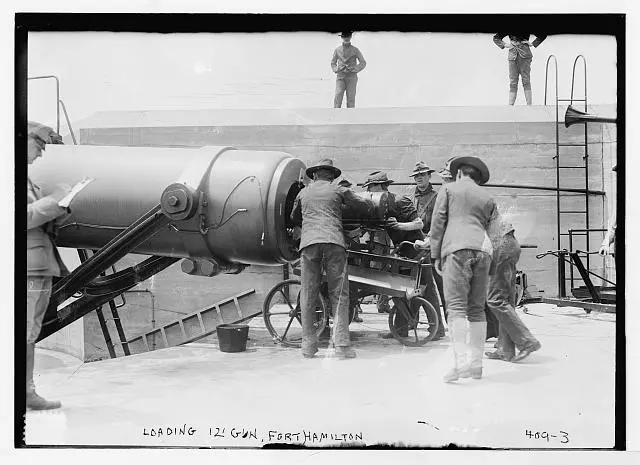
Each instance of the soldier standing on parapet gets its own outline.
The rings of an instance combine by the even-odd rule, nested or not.
[[[530,77],[531,64],[533,56],[529,45],[537,48],[546,38],[546,35],[535,34],[536,38],[531,44],[529,44],[530,33],[496,33],[493,38],[494,43],[501,49],[508,48],[509,78],[510,82],[509,97],[509,105],[514,105],[516,99],[519,77],[522,76],[522,84],[527,105],[532,105],[532,95]],[[508,35],[511,42],[505,43],[503,40]]]
[[[358,80],[357,73],[363,70],[366,66],[366,62],[362,54],[359,49],[351,44],[352,32],[347,31],[340,34],[343,43],[335,49],[331,62],[331,67],[336,76],[336,85],[334,103],[334,108],[341,108],[344,95],[346,91],[347,101],[347,108],[355,108],[355,103],[356,89]]]

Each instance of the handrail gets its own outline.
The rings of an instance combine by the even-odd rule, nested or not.
[[[547,95],[548,75],[549,63],[552,57],[555,65],[555,80],[556,106],[558,99],[558,87],[557,89],[558,81],[558,68],[556,56],[552,54],[547,59],[545,69],[545,85],[544,104],[546,107],[547,103]]]
[[[65,117],[74,145],[78,145],[69,117],[64,103],[60,98],[59,100],[59,105],[62,106],[62,107]]]
[[[513,189],[524,189],[550,191],[556,192],[558,189],[557,187],[539,186],[519,184],[485,183],[482,187]],[[566,192],[603,196],[605,195],[605,191],[595,190],[589,190],[574,188],[560,188],[560,192]],[[389,186],[415,186],[416,182],[392,182]],[[442,182],[434,181],[430,183],[434,186],[438,186],[442,185]],[[361,187],[365,183],[357,183],[356,186]]]
[[[586,62],[586,58],[582,55],[578,55],[574,61],[572,72],[571,91],[570,97],[571,101],[571,105],[573,105],[574,95],[574,90],[575,76],[576,64],[581,57],[583,62],[584,78],[584,99],[585,113],[587,110],[587,77]]]
[[[59,80],[57,76],[53,75],[45,75],[41,76],[27,77],[28,80],[49,79],[54,79],[56,82],[56,108],[57,112],[56,131],[59,135],[60,131],[60,107],[59,103],[60,99],[60,90]]]
[[[73,141],[74,145],[78,145],[70,120],[66,107],[64,103],[60,98],[60,82],[58,77],[54,75],[44,75],[40,76],[28,77],[28,80],[49,79],[54,79],[56,82],[56,113],[57,111],[56,118],[57,116],[56,125],[56,132],[60,135],[60,107],[62,107],[66,121],[68,127]]]

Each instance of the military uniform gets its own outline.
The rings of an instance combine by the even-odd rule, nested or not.
[[[497,208],[494,200],[487,190],[481,187],[469,177],[464,176],[456,182],[444,185],[439,191],[432,220],[430,241],[432,260],[442,260],[444,289],[447,301],[449,327],[453,343],[455,366],[453,370],[445,376],[445,381],[453,381],[458,379],[458,375],[481,377],[483,351],[486,334],[486,323],[485,308],[489,271],[493,250],[488,234],[491,222],[497,213]],[[461,165],[473,166],[481,175],[480,184],[486,183],[489,178],[488,167],[477,157],[458,157],[451,162],[451,172],[456,174]],[[467,334],[471,336],[467,344]],[[470,325],[467,330],[467,319]]]
[[[508,55],[510,91],[510,104],[514,104],[517,91],[518,81],[521,76],[527,104],[531,106],[531,83],[530,78],[531,64],[533,56],[529,43],[530,33],[497,33],[493,38],[494,43],[501,49],[505,49],[505,44],[502,39],[508,35],[512,46],[509,50]],[[537,47],[546,39],[547,35],[536,34],[536,39],[530,44],[534,47]]]
[[[539,350],[540,344],[517,314],[515,310],[516,288],[516,266],[521,253],[521,248],[515,236],[513,226],[506,222],[500,222],[499,227],[495,229],[495,233],[491,233],[494,250],[492,268],[496,271],[489,276],[487,299],[488,306],[499,322],[499,338],[500,356],[508,360],[514,359],[516,347],[520,352]]]
[[[334,73],[336,73],[336,85],[334,101],[334,108],[341,108],[344,94],[346,93],[347,99],[347,108],[355,108],[355,103],[356,91],[358,79],[357,74],[365,68],[366,62],[362,54],[358,48],[350,44],[338,46],[335,50],[331,62],[331,66]]]
[[[326,272],[330,304],[334,314],[332,341],[336,348],[345,348],[350,346],[349,329],[349,288],[346,259],[347,255],[342,220],[342,205],[353,205],[357,208],[368,208],[368,203],[354,194],[351,190],[334,184],[326,180],[319,179],[312,182],[297,195],[291,215],[293,222],[302,225],[300,248],[301,252],[301,277],[302,285],[300,301],[302,316],[302,329],[303,333],[302,354],[311,358],[317,351],[318,344],[313,315],[322,282],[322,268]],[[340,172],[330,164],[312,166],[307,172],[312,178],[314,168],[329,166],[337,172],[336,178]]]
[[[55,219],[67,213],[67,209],[60,207],[57,200],[50,196],[44,196],[39,187],[28,178],[27,183],[27,312],[27,408],[44,409],[61,407],[59,402],[48,402],[36,394],[33,378],[35,343],[40,333],[43,321],[49,302],[52,286],[52,278],[68,274],[68,270],[64,264],[53,241],[56,232]],[[61,139],[51,128],[35,123],[29,123],[29,138],[37,141],[43,151],[46,143],[61,143]]]

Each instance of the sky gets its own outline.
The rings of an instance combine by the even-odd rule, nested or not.
[[[332,106],[335,81],[330,65],[333,49],[341,43],[337,34],[305,32],[278,33],[166,34],[98,32],[31,32],[28,38],[28,76],[55,75],[60,79],[60,93],[73,123],[100,111],[132,110],[242,108],[319,108]],[[494,45],[490,34],[368,32],[357,32],[352,41],[363,53],[368,65],[359,75],[356,107],[469,106],[505,105],[508,94],[507,52]],[[552,35],[535,50],[532,68],[533,104],[544,104],[545,61],[551,53],[558,57],[559,97],[569,96],[573,61],[578,54],[586,55],[589,102],[595,104],[616,103],[616,42],[613,36]],[[32,80],[29,84],[29,118],[50,124],[55,122],[55,88],[53,80]],[[582,96],[583,72],[579,65],[576,75],[576,96]],[[554,94],[553,69],[551,65],[548,104]],[[517,104],[525,103],[521,87]]]

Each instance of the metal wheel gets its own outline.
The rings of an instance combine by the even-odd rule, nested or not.
[[[389,326],[392,336],[404,345],[416,347],[422,346],[434,338],[439,328],[439,324],[436,311],[428,301],[421,297],[415,296],[408,302],[404,299],[394,299],[394,304],[389,315]]]
[[[294,279],[290,279],[277,284],[268,292],[263,305],[263,316],[265,324],[275,343],[279,343],[292,347],[300,347],[302,342],[302,332],[300,299],[301,281]],[[320,294],[318,304],[315,311],[315,327],[317,336],[324,330],[328,314],[328,305],[324,297]]]

